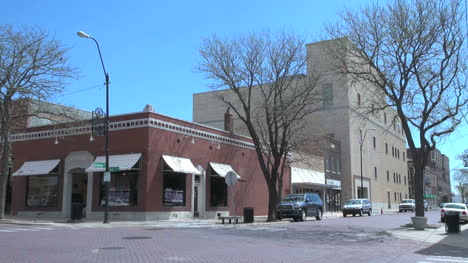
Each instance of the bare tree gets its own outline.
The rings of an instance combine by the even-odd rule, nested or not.
[[[454,179],[457,183],[456,187],[459,192],[462,199],[463,204],[464,203],[468,202],[468,169],[456,169],[454,175]]]
[[[246,127],[254,143],[259,163],[269,191],[268,221],[275,221],[277,207],[283,188],[283,177],[286,166],[286,158],[293,149],[308,140],[305,118],[317,109],[317,101],[321,99],[315,80],[305,75],[307,66],[304,41],[299,35],[284,33],[277,34],[265,33],[259,34],[247,34],[232,38],[221,39],[215,36],[204,40],[200,49],[202,61],[196,68],[206,75],[208,79],[212,80],[212,87],[216,89],[227,89],[219,93],[219,97],[238,117]]]
[[[4,217],[5,198],[8,173],[11,163],[12,148],[9,135],[16,131],[15,120],[39,114],[36,106],[36,111],[31,111],[31,107],[27,109],[21,107],[22,103],[16,104],[18,109],[14,109],[15,101],[45,101],[51,97],[62,93],[65,79],[75,76],[75,70],[69,66],[66,55],[67,51],[60,42],[50,38],[47,32],[40,29],[27,27],[17,28],[10,25],[1,25],[0,30],[0,133],[1,138],[0,159],[1,172],[0,177],[0,219]]]
[[[461,122],[462,114],[466,109],[468,99],[466,54],[464,50],[464,41],[465,35],[461,23],[465,20],[460,0],[394,0],[382,5],[375,3],[356,11],[348,10],[340,14],[340,23],[327,25],[326,30],[330,37],[339,39],[330,55],[339,54],[347,54],[343,56],[334,56],[332,68],[339,73],[345,75],[356,84],[376,87],[385,95],[388,106],[395,109],[401,122],[415,164],[416,216],[424,216],[423,195],[423,170],[427,162],[430,151],[434,149],[438,140],[454,131]]]

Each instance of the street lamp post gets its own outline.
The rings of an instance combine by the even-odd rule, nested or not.
[[[366,129],[366,130],[363,137],[362,135],[362,131],[360,129],[360,180],[361,186],[360,197],[359,194],[359,190],[358,193],[358,198],[363,198],[363,168],[362,151],[363,143],[367,133],[370,130],[377,130],[374,128],[373,128]]]
[[[76,32],[79,37],[92,39],[95,43],[97,47],[99,53],[100,59],[105,76],[106,94],[106,105],[105,124],[104,128],[105,142],[105,164],[106,162],[105,169],[104,179],[105,185],[105,202],[104,219],[103,223],[109,223],[108,204],[109,206],[109,185],[110,181],[109,160],[109,75],[105,68],[100,49],[100,47],[96,39],[90,36],[82,31]]]

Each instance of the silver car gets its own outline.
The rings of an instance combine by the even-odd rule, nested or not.
[[[357,214],[361,216],[365,213],[367,213],[370,217],[372,213],[372,206],[369,200],[367,199],[349,199],[344,205],[342,210],[343,216],[345,218],[348,214],[352,214],[354,217]]]
[[[441,210],[441,222],[445,222],[446,218],[446,214],[447,215],[459,214],[460,218],[460,222],[464,222],[467,223],[468,221],[468,208],[465,204],[461,203],[447,203]]]

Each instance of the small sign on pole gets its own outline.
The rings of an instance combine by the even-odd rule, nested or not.
[[[111,177],[110,174],[111,176],[110,172],[104,172],[104,181],[105,183],[109,183],[111,181]]]
[[[120,171],[119,167],[109,167],[109,171],[112,172],[116,172]]]
[[[106,167],[106,163],[94,162],[93,167],[96,168],[105,168]]]

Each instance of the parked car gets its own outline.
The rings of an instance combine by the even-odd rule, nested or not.
[[[414,212],[416,208],[416,203],[414,199],[404,199],[400,202],[399,207],[399,212],[404,212],[409,211]],[[428,204],[426,200],[424,200],[424,210],[427,211],[428,211],[429,207]]]
[[[409,211],[414,212],[415,210],[416,204],[414,199],[404,199],[400,202],[399,207],[399,212],[404,212]]]
[[[372,213],[372,206],[369,200],[367,199],[349,199],[344,205],[342,210],[343,216],[344,217],[345,217],[349,214],[351,214],[355,217],[358,213],[361,217],[364,213],[367,213],[370,217]]]
[[[280,203],[277,208],[277,216],[279,219],[286,218],[293,218],[294,221],[305,221],[308,216],[315,216],[316,220],[321,220],[323,213],[323,203],[319,195],[314,193],[305,193],[303,194],[292,194],[285,197]]]
[[[447,203],[441,210],[441,222],[445,222],[445,220],[447,215],[456,214],[458,213],[460,216],[460,222],[463,222],[467,223],[468,221],[468,208],[465,204],[461,203]]]

